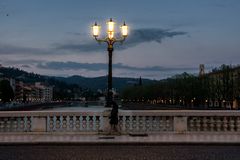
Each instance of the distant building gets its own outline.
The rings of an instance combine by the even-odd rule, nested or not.
[[[210,106],[213,106],[225,108],[236,108],[240,106],[240,66],[235,67],[229,66],[223,66],[221,69],[217,70],[204,75],[209,79],[209,86],[211,93]]]
[[[24,83],[22,81],[16,80],[15,83],[15,87],[16,85],[15,90],[15,100],[21,102],[23,101],[23,93]]]
[[[42,101],[46,101],[44,102],[48,101],[52,101],[53,99],[53,87],[48,85],[44,85],[44,84],[40,82],[36,82],[35,85],[37,92],[37,94],[38,98]]]
[[[28,84],[24,83],[21,81],[16,81],[15,88],[15,100],[21,102],[48,102],[53,100],[53,87],[51,86],[46,85],[40,82],[36,82],[35,84]]]

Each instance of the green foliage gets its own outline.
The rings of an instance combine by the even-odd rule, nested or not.
[[[10,86],[10,82],[7,80],[4,80],[0,81],[0,97],[2,101],[2,102],[6,103],[4,102],[10,102],[11,99],[12,101],[14,97],[14,93],[12,87]]]
[[[68,84],[77,84],[83,88],[88,88],[94,91],[99,90],[97,89],[105,90],[107,87],[107,76],[97,77],[93,78],[89,78],[80,76],[73,76],[65,78],[63,77],[57,77],[56,79],[67,83]],[[140,83],[139,82],[139,79],[133,78],[129,78],[113,77],[113,88],[114,88],[121,92],[123,89],[129,86],[130,86],[134,85],[128,82],[133,82],[136,84]],[[155,81],[147,79],[143,79],[141,80],[143,84],[150,84],[155,82]]]

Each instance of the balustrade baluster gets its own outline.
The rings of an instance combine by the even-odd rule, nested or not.
[[[150,123],[149,116],[146,116],[146,120],[145,121],[146,125],[145,128],[146,126],[146,131],[150,131]]]
[[[167,116],[166,119],[166,131],[171,131],[171,126],[170,122],[171,120],[169,116]]]
[[[67,129],[63,131],[71,131],[71,129],[70,118],[68,114],[65,119],[66,128]]]
[[[12,128],[12,132],[16,132],[16,122],[15,124],[16,120],[16,117],[13,117],[12,120],[12,124],[11,122]]]
[[[23,131],[21,129],[21,117],[17,117],[17,131],[19,132]]]
[[[59,120],[60,124],[59,122],[60,125],[59,126],[60,131],[63,131],[64,124],[63,123],[63,115],[60,115]]]
[[[215,122],[213,117],[210,117],[209,119],[209,123],[211,133],[213,130],[214,132],[214,122]]]
[[[224,131],[228,131],[228,118],[225,116],[223,119],[223,129]]]
[[[143,122],[144,124],[143,120],[143,116],[138,116],[138,122],[139,120],[138,125],[139,131],[142,132],[144,131],[143,126]]]
[[[196,131],[201,131],[201,119],[200,121],[201,117],[197,117],[196,122]]]
[[[77,121],[76,116],[75,114],[72,119],[73,121],[72,126],[73,124],[73,131],[76,131],[76,119]]]
[[[56,128],[57,122],[57,118],[54,114],[53,119],[53,131],[56,131],[57,127]]]
[[[32,127],[33,123],[33,116],[31,116],[30,119],[30,124],[29,131],[32,131],[33,125]]]
[[[216,120],[216,129],[218,132],[221,131],[222,127],[222,124],[221,117],[217,117]]]
[[[4,132],[8,132],[9,130],[9,123],[8,118],[4,118]]]
[[[94,131],[97,131],[98,133],[99,129],[99,116],[95,115],[94,114],[93,121],[94,123],[93,124],[94,129],[93,127]]]
[[[126,132],[130,131],[130,116],[125,116],[126,118],[125,123],[127,124],[125,126]]]
[[[94,129],[94,121],[93,120],[94,116],[89,116],[89,131],[93,131]]]
[[[27,116],[24,116],[24,130],[26,133],[27,129]]]
[[[230,117],[229,124],[230,131],[233,132],[235,131],[235,121],[234,117]]]
[[[149,116],[149,130],[151,133],[154,129],[153,128],[153,116]]]
[[[164,129],[163,130],[164,126],[163,121],[163,117],[159,117],[159,131],[163,131]]]
[[[81,114],[79,118],[80,124],[80,131],[84,130],[83,129],[83,116]]]
[[[154,127],[154,131],[160,132],[158,131],[160,131],[159,126],[159,122],[160,122],[159,118],[161,118],[159,116],[155,116],[154,119],[153,123]]]
[[[119,132],[123,131],[122,130],[123,120],[123,116],[120,116],[118,117],[119,121],[118,125],[119,127]]]
[[[145,133],[147,131],[146,124],[146,116],[142,116],[142,128]]]
[[[140,132],[139,121],[139,116],[136,116],[136,132]]]
[[[129,130],[132,131],[133,131],[133,116],[129,116]]]
[[[85,119],[86,131],[89,131],[90,129],[90,117],[88,116],[87,115]]]
[[[189,131],[194,131],[194,121],[193,117],[189,117],[188,120],[189,118]]]
[[[134,132],[138,131],[135,129],[137,128],[136,117],[137,116],[132,116],[132,131]]]
[[[204,116],[203,119],[202,123],[203,121],[203,131],[208,131],[208,121],[207,117]]]
[[[82,128],[85,132],[87,129],[87,123],[86,116],[83,116],[82,122],[83,126],[82,124]]]

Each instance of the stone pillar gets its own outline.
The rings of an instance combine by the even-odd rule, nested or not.
[[[32,132],[47,132],[47,117],[45,116],[34,116],[32,122]]]
[[[175,115],[174,120],[174,132],[177,133],[183,133],[187,132],[187,117],[182,117],[178,116],[177,118]]]
[[[233,109],[238,109],[238,106],[236,98],[233,102]]]
[[[109,124],[110,120],[109,117],[111,113],[111,110],[107,110],[103,111],[103,121],[102,126],[103,124],[102,129],[102,131],[105,132],[109,132],[111,128],[110,123]]]

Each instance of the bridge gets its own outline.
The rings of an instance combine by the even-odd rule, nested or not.
[[[109,118],[110,110],[105,109],[100,111],[22,111],[0,112],[0,155],[5,156],[5,159],[14,159],[12,155],[24,157],[21,159],[37,159],[46,155],[41,152],[45,152],[54,157],[61,155],[63,156],[57,159],[72,159],[67,156],[76,156],[88,159],[101,159],[98,155],[110,159],[133,159],[134,155],[138,157],[137,159],[148,159],[152,156],[151,160],[160,158],[165,159],[186,159],[222,159],[236,159],[240,154],[240,112],[228,110],[160,110],[154,111],[146,110],[130,111],[120,110],[119,115],[119,133],[109,134],[110,127],[109,124]],[[182,158],[177,156],[182,154]]]

